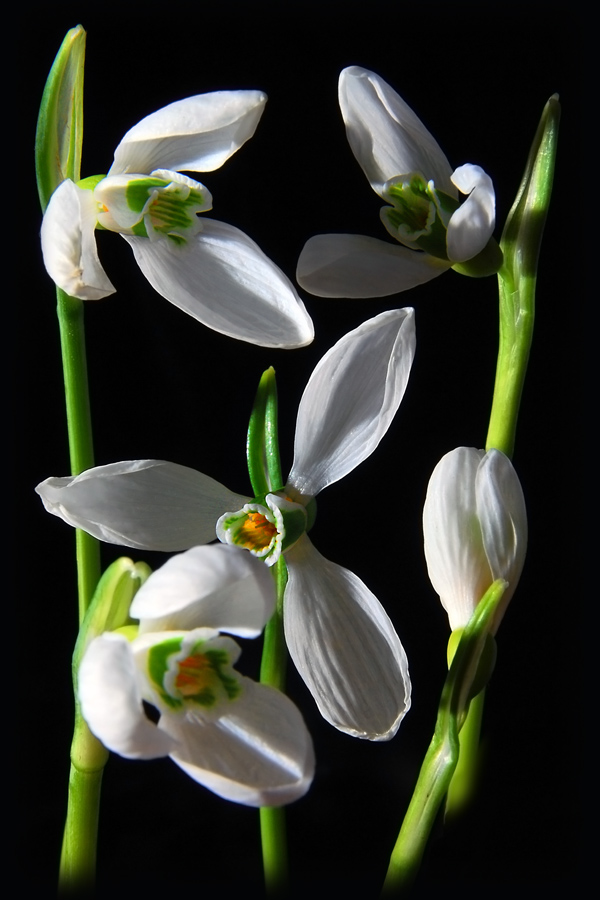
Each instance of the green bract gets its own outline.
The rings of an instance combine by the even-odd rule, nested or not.
[[[79,24],[67,33],[54,62],[45,86],[38,118],[35,146],[36,174],[41,207],[45,209],[52,194],[58,185],[67,178],[79,179],[83,130],[83,82],[86,32]]]

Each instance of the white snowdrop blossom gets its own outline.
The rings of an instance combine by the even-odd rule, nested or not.
[[[495,448],[487,452],[473,448],[460,447],[445,455],[435,468],[429,483],[423,512],[424,550],[430,579],[449,617],[450,626],[453,631],[466,626],[482,596],[496,579],[506,580],[507,587],[493,621],[492,630],[495,634],[520,577],[526,555],[527,539],[527,519],[524,497],[518,477],[508,457]]]
[[[404,395],[415,350],[414,311],[408,308],[382,313],[344,336],[318,363],[305,389],[298,412],[293,463],[286,486],[263,497],[253,499],[234,494],[201,472],[159,460],[127,461],[91,469],[76,477],[50,478],[37,487],[47,510],[102,540],[143,549],[176,550],[213,540],[216,528],[220,540],[246,548],[271,566],[283,551],[289,573],[284,598],[284,630],[290,654],[325,719],[341,731],[374,741],[392,738],[411,703],[407,658],[397,633],[379,601],[355,574],[323,558],[306,534],[314,508],[313,498],[329,485],[344,477],[372,453],[387,431]]]
[[[139,621],[139,631],[131,641],[125,632],[106,632],[92,640],[85,653],[78,672],[78,693],[83,715],[93,733],[112,751],[131,759],[147,759],[168,756],[193,779],[228,800],[252,806],[283,805],[299,798],[309,789],[314,773],[314,753],[311,739],[297,707],[281,692],[240,675],[233,667],[242,651],[236,642],[222,632],[244,637],[257,637],[275,609],[275,588],[267,570],[247,553],[222,545],[196,547],[176,556],[150,576],[132,600],[131,616]],[[157,725],[148,718],[142,703],[151,704],[160,715]]]
[[[318,296],[359,298],[385,296],[409,289],[432,279],[454,265],[472,260],[487,246],[495,226],[495,195],[491,179],[478,165],[466,164],[453,171],[440,147],[412,110],[384,80],[372,72],[357,66],[342,70],[339,81],[339,102],[351,149],[374,190],[388,205],[381,210],[381,220],[398,245],[363,235],[327,234],[311,237],[302,250],[297,267],[297,280],[304,289]],[[478,268],[478,274],[487,274],[498,269],[499,258],[490,269]],[[458,202],[459,192],[468,196],[461,206]]]
[[[226,335],[263,346],[291,348],[308,345],[314,337],[312,322],[291,282],[246,234],[233,226],[199,215],[212,208],[212,196],[204,185],[184,175],[180,171],[206,172],[217,169],[253,135],[268,98],[258,90],[208,92],[177,101],[147,116],[127,132],[115,151],[114,161],[107,175],[85,179],[77,184],[68,179],[60,184],[50,199],[42,224],[41,237],[45,267],[55,283],[69,295],[85,300],[98,300],[116,291],[99,261],[94,232],[97,226],[121,234],[129,244],[145,277],[159,294],[207,326]]]

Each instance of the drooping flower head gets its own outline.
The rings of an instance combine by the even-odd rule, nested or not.
[[[76,477],[46,479],[37,489],[48,511],[103,540],[144,549],[176,550],[213,540],[216,531],[221,540],[244,548],[271,566],[283,552],[289,572],[284,598],[284,630],[290,654],[325,719],[351,736],[384,741],[393,737],[410,706],[410,683],[406,656],[398,635],[379,601],[355,574],[323,558],[306,533],[314,515],[314,497],[329,485],[343,478],[373,452],[387,431],[404,395],[415,350],[414,311],[408,308],[382,313],[344,336],[318,363],[304,392],[298,413],[293,465],[285,485],[258,499],[236,495],[200,472],[158,460],[129,461],[93,468]]]
[[[148,578],[134,598],[129,613],[140,622],[137,634],[131,639],[131,628],[102,634],[89,644],[78,671],[78,693],[83,715],[93,733],[110,749],[127,758],[146,759],[168,756],[192,778],[225,799],[253,806],[288,804],[307,792],[315,769],[312,742],[301,716],[292,702],[277,690],[240,675],[234,668],[241,652],[239,645],[224,633],[256,638],[275,608],[274,585],[266,569],[249,555],[222,545],[194,548],[173,558]],[[143,702],[155,707],[160,717],[157,725],[145,716]]]
[[[311,320],[290,281],[243,231],[202,215],[212,208],[212,196],[204,185],[184,175],[181,171],[205,172],[217,169],[253,135],[267,100],[263,92],[248,90],[207,93],[177,101],[144,118],[126,134],[117,147],[109,174],[85,179],[77,184],[67,179],[60,184],[50,199],[41,228],[42,248],[46,269],[57,285],[70,295],[85,300],[97,300],[116,291],[99,261],[94,233],[97,226],[121,234],[130,245],[140,269],[157,292],[208,327],[235,338],[270,347],[301,347],[311,342],[314,334]]]
[[[501,451],[494,449],[487,452],[473,448],[460,447],[445,455],[436,466],[430,480],[423,512],[424,550],[430,579],[449,617],[450,626],[453,631],[466,625],[483,595],[496,579],[504,579],[508,584],[494,618],[492,633],[496,631],[519,580],[525,559],[527,542],[527,518],[522,488],[511,461]]]
[[[394,294],[430,280],[453,266],[469,263],[469,274],[489,274],[498,270],[502,257],[492,241],[486,253],[495,226],[495,197],[491,180],[479,166],[466,164],[453,171],[440,147],[412,110],[386,82],[373,72],[353,65],[343,70],[339,80],[339,102],[351,149],[375,192],[388,204],[380,211],[383,224],[400,246],[365,236],[342,234],[317,235],[308,241],[299,258],[297,276],[299,284],[314,295],[330,297],[373,297]],[[463,204],[459,205],[459,192],[468,196]]]

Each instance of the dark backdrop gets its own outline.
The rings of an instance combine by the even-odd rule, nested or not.
[[[436,136],[452,164],[479,163],[495,180],[499,223],[510,208],[543,105],[558,90],[564,107],[554,196],[541,257],[536,330],[514,458],[528,502],[531,544],[523,577],[498,636],[499,659],[487,696],[483,734],[485,754],[479,798],[460,823],[433,836],[414,895],[419,897],[441,888],[471,896],[505,896],[508,889],[573,886],[579,870],[580,818],[578,791],[580,706],[579,646],[581,443],[578,427],[583,296],[577,240],[588,201],[582,198],[577,6],[564,3],[333,2],[47,4],[21,22],[21,59],[25,70],[20,183],[27,192],[25,258],[17,309],[22,315],[18,412],[17,551],[23,554],[14,594],[19,619],[20,807],[23,814],[24,877],[45,896],[52,896],[65,808],[72,707],[68,661],[76,632],[73,532],[42,509],[32,487],[46,476],[68,474],[68,460],[53,286],[43,270],[37,235],[40,218],[33,182],[33,146],[36,112],[47,73],[66,30],[80,22],[88,29],[83,176],[106,171],[122,134],[143,116],[183,96],[219,89],[260,88],[270,99],[255,137],[220,170],[200,177],[214,194],[214,216],[244,229],[292,277],[305,239],[325,230],[383,235],[376,198],[349,150],[337,102],[338,71],[350,63],[372,68],[397,89]],[[299,351],[271,351],[236,342],[205,329],[152,291],[135,265],[125,242],[102,233],[99,252],[118,293],[85,309],[97,464],[140,457],[164,458],[203,470],[242,494],[249,491],[244,456],[247,419],[260,373],[273,364],[279,379],[283,470],[290,466],[295,414],[302,390],[316,362],[342,334],[387,308],[415,305],[418,349],[406,397],[381,447],[354,473],[323,493],[312,537],[323,555],[354,570],[384,603],[407,649],[413,682],[413,705],[395,740],[372,745],[340,734],[320,719],[304,686],[291,669],[288,687],[313,733],[319,763],[312,791],[289,809],[291,869],[299,897],[323,885],[352,896],[375,897],[431,734],[444,673],[448,623],[424,571],[420,517],[428,476],[442,454],[459,445],[483,446],[493,383],[497,336],[496,280],[476,281],[450,273],[405,295],[368,301],[304,299],[317,328],[314,345]],[[191,781],[168,760],[140,763],[112,757],[105,773],[99,847],[100,896],[179,889],[231,893],[262,888],[256,812],[222,801]],[[258,648],[246,642],[241,662],[245,674],[257,674]],[[105,546],[105,564],[119,556],[119,548]],[[158,567],[161,554],[135,554]]]

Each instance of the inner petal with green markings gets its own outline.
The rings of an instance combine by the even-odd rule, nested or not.
[[[232,667],[241,653],[238,645],[230,638],[221,636],[212,629],[197,629],[184,635],[174,635],[150,646],[147,653],[147,670],[151,683],[159,698],[171,711],[188,711],[194,709],[204,712],[214,712],[217,708],[234,700],[240,695],[242,690],[240,678]]]
[[[201,230],[202,226],[197,214],[212,209],[212,195],[202,184],[178,173],[167,170],[157,170],[148,175],[125,174],[109,176],[99,181],[94,190],[94,198],[98,205],[98,223],[107,230],[147,237],[152,241],[167,238],[181,244]]]
[[[392,179],[385,184],[383,196],[392,206],[381,209],[381,218],[388,232],[397,240],[409,248],[422,250],[441,259],[447,259],[446,233],[450,217],[459,206],[458,201],[449,195],[435,188],[433,181],[426,182],[420,174],[414,173],[408,176],[403,176]]]

